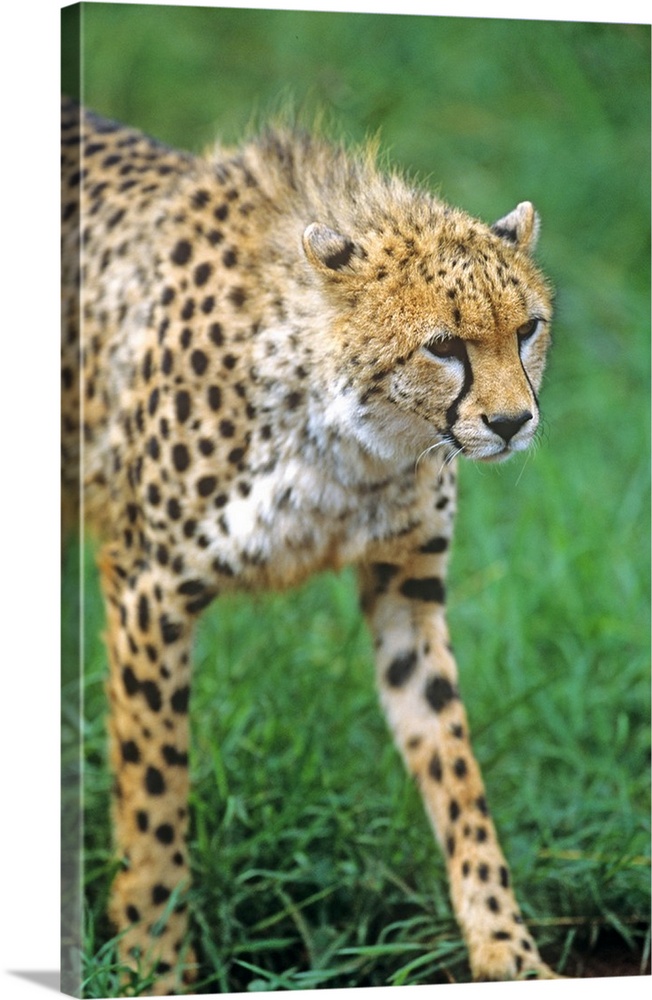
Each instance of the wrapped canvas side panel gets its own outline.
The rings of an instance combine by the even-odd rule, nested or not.
[[[62,529],[61,728],[61,992],[81,997],[82,885],[82,848],[83,834],[82,811],[82,747],[83,733],[82,664],[83,632],[82,628],[81,547],[77,541],[81,538],[79,495],[81,448],[81,422],[77,421],[76,427],[62,427],[62,440],[66,439],[68,452],[65,459],[67,481],[62,492]],[[70,90],[79,93],[81,25],[81,4],[76,4],[61,10],[61,42],[62,76]],[[62,379],[77,378],[78,366],[68,368],[65,358],[79,351],[79,311],[78,296],[62,297]],[[78,265],[75,249],[62,244],[62,274]],[[79,156],[80,148],[73,135],[64,135],[62,141],[62,157]],[[74,213],[74,193],[68,187],[62,194],[62,212]],[[80,131],[73,127],[69,133]]]

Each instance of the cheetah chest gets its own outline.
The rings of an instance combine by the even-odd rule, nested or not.
[[[252,477],[248,496],[230,498],[218,517],[207,515],[201,529],[208,540],[207,554],[229,568],[233,581],[248,586],[282,587],[297,583],[313,572],[325,569],[334,569],[369,558],[384,545],[412,531],[419,522],[417,485],[413,469],[391,477],[364,479],[347,476],[345,462],[336,470],[313,458],[304,459],[296,456]]]

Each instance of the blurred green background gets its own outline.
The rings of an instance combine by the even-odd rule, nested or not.
[[[649,968],[649,677],[650,31],[648,26],[401,16],[84,4],[63,12],[63,86],[96,110],[186,149],[203,150],[217,137],[230,142],[290,100],[306,112],[324,113],[337,132],[356,140],[378,131],[392,163],[424,179],[447,200],[491,222],[525,198],[533,201],[543,218],[539,260],[556,287],[554,346],[542,395],[544,426],[537,452],[495,470],[464,465],[449,615],[478,754],[523,906],[549,958],[569,973],[600,974],[599,955],[612,975]],[[198,638],[195,712],[194,920],[203,961],[201,989],[252,989],[463,980],[469,975],[447,900],[443,866],[431,843],[416,793],[405,780],[375,702],[371,654],[350,575],[318,579],[296,595],[229,602],[209,611]],[[109,779],[104,764],[101,610],[91,569],[86,585],[87,825],[87,996],[101,996],[116,988],[103,908],[112,867],[106,825]]]

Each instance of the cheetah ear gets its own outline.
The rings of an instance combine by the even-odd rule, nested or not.
[[[540,219],[532,204],[526,201],[518,204],[514,210],[494,223],[491,227],[493,233],[510,244],[527,253],[531,253],[536,246],[540,225]]]
[[[304,231],[302,240],[304,252],[308,261],[319,270],[331,274],[351,274],[355,272],[355,261],[365,255],[350,238],[331,229],[326,225],[318,223],[312,223]]]

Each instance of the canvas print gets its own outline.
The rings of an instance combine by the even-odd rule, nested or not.
[[[649,30],[648,26],[82,3],[62,12],[62,986],[70,995],[96,997],[205,994],[649,974]]]

